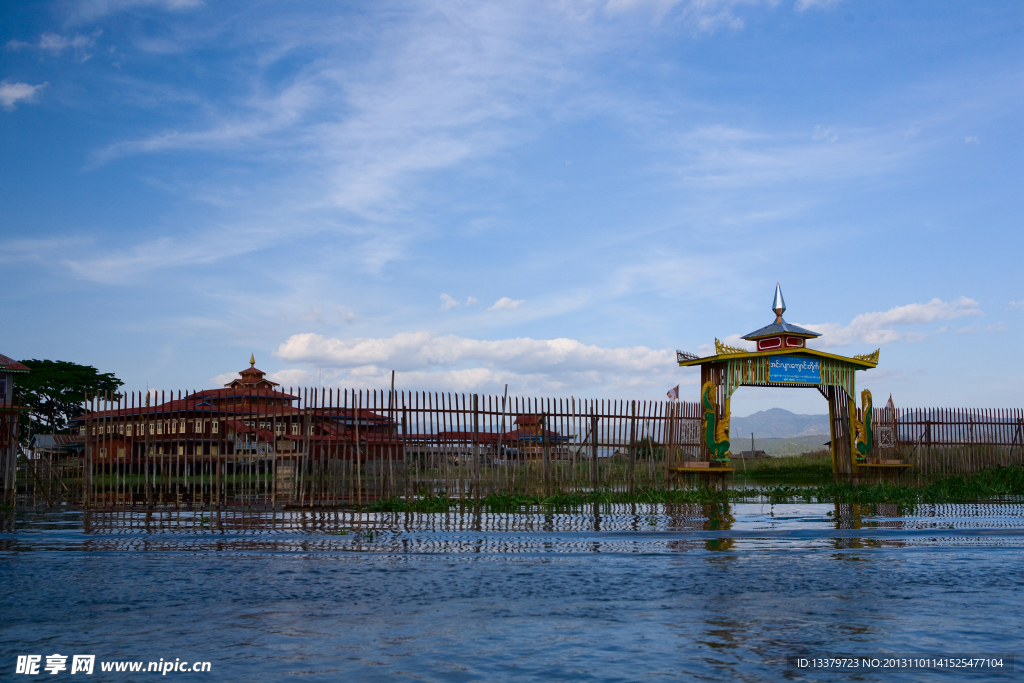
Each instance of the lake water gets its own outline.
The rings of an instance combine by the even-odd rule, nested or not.
[[[587,513],[542,515],[271,513],[17,513],[0,536],[0,678],[30,680],[15,673],[18,655],[42,655],[38,679],[65,680],[72,667],[53,675],[43,671],[47,655],[94,654],[96,672],[85,680],[154,680],[160,677],[225,681],[397,681],[835,680],[839,681],[1022,680],[1012,658],[1024,642],[1024,504],[922,505],[911,512],[858,506],[738,504],[721,506],[619,506]],[[859,669],[842,672],[799,668],[789,657],[886,657],[1002,657],[1002,669]],[[210,672],[101,672],[102,662],[210,661]]]

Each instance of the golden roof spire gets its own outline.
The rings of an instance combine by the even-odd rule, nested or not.
[[[250,364],[253,368],[255,364],[255,361],[254,354],[251,354],[250,363]]]

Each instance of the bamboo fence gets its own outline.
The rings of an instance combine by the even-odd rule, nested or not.
[[[233,391],[125,393],[115,397],[91,397],[75,429],[79,432],[74,446],[18,460],[16,477],[19,502],[51,506],[62,504],[98,509],[135,507],[188,508],[248,507],[265,509],[362,506],[384,499],[441,496],[470,500],[493,494],[547,495],[598,490],[623,491],[680,486],[670,467],[709,458],[701,443],[700,404],[685,402],[522,397],[451,393],[306,388],[298,390],[253,392],[244,401]],[[919,476],[967,474],[998,465],[1024,464],[1024,410],[875,409],[875,455],[905,460]]]

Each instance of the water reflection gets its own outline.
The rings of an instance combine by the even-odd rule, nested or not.
[[[879,506],[729,504],[592,506],[577,514],[563,512],[498,514],[471,510],[426,514],[309,510],[248,513],[243,511],[17,512],[0,535],[0,640],[8,652],[95,652],[106,659],[149,658],[167,654],[213,661],[217,680],[411,680],[783,680],[796,677],[784,661],[793,654],[960,651],[1009,651],[1019,644],[1019,560],[1024,540],[1024,505],[942,505],[900,510]],[[855,680],[892,680],[880,674],[843,676]]]
[[[838,550],[896,547],[935,543],[984,544],[1018,544],[1024,534],[1024,504],[923,505],[901,510],[895,506],[844,504],[716,504],[594,505],[579,513],[493,513],[477,510],[430,513],[376,513],[345,510],[315,510],[251,512],[233,510],[197,511],[109,511],[17,513],[0,536],[0,549],[165,550],[261,552],[494,553],[568,553],[591,552],[638,553],[757,550],[826,546]]]

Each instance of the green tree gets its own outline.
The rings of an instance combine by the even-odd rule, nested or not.
[[[69,421],[85,413],[84,403],[86,394],[92,395],[103,392],[115,392],[124,383],[111,373],[100,373],[95,367],[64,361],[58,361],[31,359],[20,361],[32,371],[18,377],[15,387],[18,396],[16,402],[27,408],[28,429],[22,431],[27,439],[29,433],[67,433]]]

